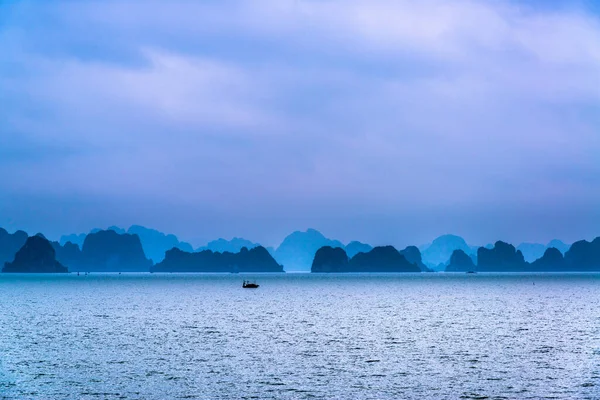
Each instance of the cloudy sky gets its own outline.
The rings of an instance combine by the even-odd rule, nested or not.
[[[422,0],[324,0],[172,1],[0,1],[0,227],[46,232],[49,237],[111,225],[139,224],[174,233],[197,244],[218,237],[240,236],[272,245],[292,231],[312,227],[343,241],[357,239],[377,244],[422,244],[443,233],[457,233],[476,245],[502,238],[511,242],[588,239],[600,234],[600,1]]]

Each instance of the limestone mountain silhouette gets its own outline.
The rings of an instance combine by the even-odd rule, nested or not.
[[[317,250],[322,247],[327,246],[344,248],[343,244],[336,240],[332,240],[325,237],[318,231],[314,229],[309,229],[305,232],[297,231],[287,236],[275,252],[275,259],[284,266],[285,271],[310,271],[313,260]]]
[[[16,253],[21,249],[26,242],[28,238],[28,233],[19,230],[12,234],[10,234],[4,229],[0,227],[0,266],[4,266],[5,263],[13,261]]]
[[[243,248],[238,253],[222,252],[214,252],[210,250],[205,250],[198,252],[191,253],[174,248],[167,252],[164,260],[152,267],[151,272],[209,272],[213,273],[236,272],[283,272],[283,267],[277,263],[264,247],[259,246],[251,249]]]
[[[475,271],[476,267],[473,259],[462,250],[458,249],[453,252],[450,258],[449,264],[447,265],[446,270],[448,272],[462,272]]]
[[[25,243],[17,252],[13,261],[5,263],[2,272],[9,273],[65,273],[69,270],[56,260],[56,256],[55,251],[51,244],[46,238],[41,235],[36,235],[26,239]]]

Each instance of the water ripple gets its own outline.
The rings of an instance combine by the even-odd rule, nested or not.
[[[439,274],[370,276],[360,275],[269,275],[248,277],[261,282],[259,291],[241,290],[243,277],[224,275],[132,274],[112,275],[95,274],[88,276],[0,276],[0,399],[281,399],[512,399],[517,398],[600,399],[600,317],[600,284],[599,275],[485,275]],[[536,286],[527,284],[535,277]]]

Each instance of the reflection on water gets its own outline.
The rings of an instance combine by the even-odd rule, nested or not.
[[[81,399],[219,399],[242,398],[278,399],[517,398],[600,398],[600,275],[500,275],[432,274],[383,276],[351,275],[217,275],[141,274],[70,276],[1,275],[0,285],[0,398]],[[250,277],[262,285],[256,290],[241,289],[241,281]]]

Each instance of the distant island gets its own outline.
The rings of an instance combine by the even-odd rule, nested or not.
[[[5,229],[0,228],[0,266],[2,266],[7,262],[12,262],[14,259],[16,254],[25,244],[29,236],[26,232],[19,230],[12,234],[8,233]]]
[[[476,269],[474,260],[462,250],[458,249],[453,251],[448,265],[446,268],[446,272],[466,272],[473,271]]]
[[[165,259],[151,268],[151,272],[198,272],[221,273],[246,272],[284,272],[283,266],[278,264],[268,251],[263,246],[259,246],[249,249],[244,247],[237,253],[224,252],[222,253],[209,250],[205,250],[195,253],[185,252],[175,248],[167,251]]]
[[[67,273],[68,269],[56,260],[56,256],[55,251],[50,242],[41,235],[38,235],[27,238],[25,244],[16,252],[13,262],[6,262],[2,270],[3,273]]]
[[[235,253],[239,252],[243,248],[252,249],[261,245],[258,243],[254,243],[248,240],[241,238],[235,237],[230,240],[228,240],[221,238],[211,241],[205,246],[200,247],[196,249],[196,252],[207,250],[223,253],[224,252]]]
[[[446,269],[447,272],[464,272],[468,271],[487,272],[575,272],[600,271],[600,236],[591,242],[583,240],[575,243],[564,254],[558,249],[553,247],[546,249],[543,255],[538,259],[530,263],[526,261],[521,251],[517,249],[512,245],[498,240],[491,249],[480,247],[477,251],[477,259],[476,263],[461,250],[455,250]]]
[[[348,257],[345,250],[341,248],[334,248],[330,246],[326,246],[319,249],[316,253],[311,268],[311,272],[316,273],[335,273],[358,272],[375,272],[379,273],[400,272],[421,272],[421,268],[415,263],[409,262],[406,257],[392,246],[388,246],[376,247],[366,253],[361,252],[355,255],[351,258]]]
[[[421,251],[424,262],[431,268],[439,270],[444,270],[452,254],[456,250],[460,250],[466,254],[476,253],[477,247],[469,246],[465,240],[461,236],[447,234],[449,235],[443,235],[433,240],[431,244],[426,246],[422,246]]]
[[[447,267],[450,265],[450,259],[455,250],[459,250],[470,257],[476,264],[477,260],[477,253],[480,247],[490,249],[494,247],[494,244],[488,244],[484,246],[476,246],[468,244],[462,237],[455,235],[447,234],[437,238],[430,244],[419,247],[422,253],[423,261],[428,267],[439,271],[449,271]],[[558,249],[563,255],[571,247],[560,240],[555,239],[546,244],[536,243],[522,243],[516,247],[516,250],[520,250],[526,262],[533,262],[542,257],[544,253],[547,249],[554,248]],[[449,268],[451,269],[455,268],[456,264]]]
[[[188,243],[181,241],[173,234],[165,234],[157,230],[148,228],[138,225],[132,225],[128,230],[114,226],[109,227],[104,231],[113,231],[120,235],[126,234],[137,235],[140,241],[146,257],[152,260],[153,264],[164,260],[165,252],[173,248],[178,248],[184,251],[193,251],[192,245]],[[96,228],[91,230],[88,234],[74,234],[61,236],[60,240],[57,244],[64,246],[68,243],[77,245],[80,249],[83,248],[85,240],[89,235],[97,233],[105,230]]]
[[[357,241],[353,241],[344,247],[347,254],[350,258],[354,257],[356,254],[361,253],[367,253],[373,249],[371,245]]]
[[[58,261],[69,267],[70,271],[81,272],[148,272],[153,263],[146,257],[138,234],[120,233],[114,230],[100,230],[89,234],[85,237],[82,249],[76,244],[68,242],[61,246],[58,242],[52,242]]]
[[[315,229],[309,229],[305,231],[297,231],[287,236],[275,251],[274,256],[277,260],[285,266],[286,271],[303,272],[309,272],[317,250],[325,246],[344,248],[343,244],[336,240],[329,239]]]
[[[128,229],[112,226],[106,229],[93,229],[87,234],[63,235],[59,241],[49,241],[41,234],[30,237],[23,230],[10,233],[0,227],[0,264],[5,272],[65,272],[64,268],[74,272],[305,272],[331,273],[336,272],[427,272],[435,270],[449,272],[573,272],[600,271],[600,237],[591,241],[581,240],[569,246],[557,239],[546,244],[524,243],[517,246],[501,241],[484,246],[471,246],[460,236],[444,235],[421,247],[409,246],[399,251],[393,246],[374,246],[354,240],[346,244],[326,237],[317,230],[297,231],[287,236],[278,248],[269,248],[243,238],[223,239],[214,240],[194,251],[190,244],[179,240],[176,236],[134,224]]]

